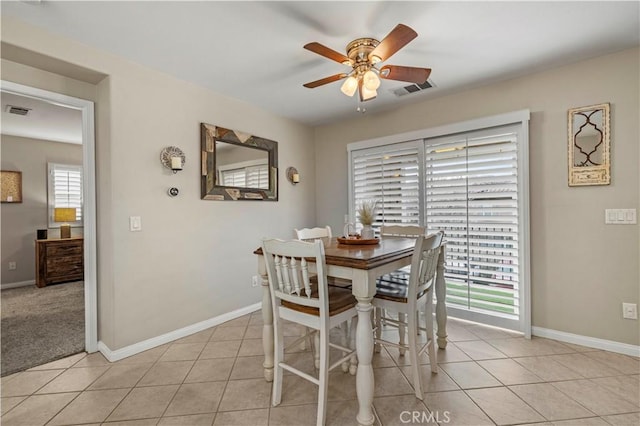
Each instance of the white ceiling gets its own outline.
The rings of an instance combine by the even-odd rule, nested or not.
[[[30,138],[78,144],[82,144],[82,116],[80,110],[60,106],[35,99],[3,92],[0,97],[2,107],[1,124],[2,134]],[[28,114],[24,116],[13,114],[6,111],[8,105],[30,109]]]
[[[361,37],[382,38],[399,23],[409,25],[419,36],[383,64],[432,67],[431,79],[436,88],[398,98],[391,91],[407,84],[384,79],[377,98],[364,104],[369,114],[467,88],[480,86],[636,46],[640,43],[640,3],[636,1],[562,2],[308,2],[304,1],[280,2],[227,2],[211,1],[189,2],[54,2],[44,0],[40,2],[1,2],[1,12],[94,47],[106,50],[134,61],[309,125],[318,125],[356,116],[357,100],[341,94],[339,82],[312,89],[303,88],[304,83],[349,70],[349,68],[303,49],[304,44],[315,41],[342,53],[351,40]]]

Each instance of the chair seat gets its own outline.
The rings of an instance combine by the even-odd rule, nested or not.
[[[351,291],[343,288],[328,286],[329,308],[329,315],[331,316],[336,315],[349,309],[355,306],[357,302]],[[319,309],[317,308],[301,305],[283,300],[282,300],[281,305],[287,308],[308,314],[319,316]],[[312,291],[311,298],[319,298],[317,284],[312,286]]]
[[[327,281],[328,286],[332,287],[336,287],[350,290],[352,287],[352,281],[347,279],[340,278],[328,276]],[[315,275],[310,278],[310,282],[313,284],[317,284],[317,276]]]
[[[405,272],[402,270],[397,270],[393,272],[382,276],[377,281],[375,298],[383,299],[401,303],[407,303],[408,301],[409,278],[410,274]],[[424,291],[417,295],[419,299],[426,291]]]

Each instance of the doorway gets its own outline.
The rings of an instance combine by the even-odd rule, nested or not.
[[[96,239],[96,216],[95,167],[94,104],[90,101],[39,89],[10,82],[2,81],[0,87],[0,91],[4,95],[20,96],[73,110],[81,115],[81,133],[83,174],[82,197],[82,208],[83,242],[82,240],[84,279],[80,290],[84,305],[84,347],[87,352],[95,352],[97,348],[97,280]],[[30,244],[35,238],[36,229],[32,234],[25,237],[25,243]]]

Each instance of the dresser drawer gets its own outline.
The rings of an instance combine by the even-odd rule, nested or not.
[[[76,255],[81,257],[83,248],[82,245],[76,244],[64,244],[51,244],[46,246],[46,254],[47,258],[58,257],[72,256]]]
[[[69,239],[58,239],[36,240],[36,283],[38,287],[43,287],[47,285],[80,280],[84,279],[83,246],[83,238],[71,238]]]
[[[46,264],[47,274],[48,277],[71,275],[76,275],[83,272],[83,260],[82,256],[67,256],[65,257],[61,257],[47,258]]]

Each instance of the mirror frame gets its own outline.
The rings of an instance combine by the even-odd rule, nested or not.
[[[568,109],[568,186],[609,185],[611,180],[610,165],[610,103],[605,103],[583,107]],[[582,151],[580,146],[575,143],[576,136],[586,124],[593,124],[588,120],[592,114],[585,115],[585,112],[592,112],[602,111],[602,129],[594,128],[601,133],[601,137],[600,141],[592,151],[588,153],[583,153],[588,157],[598,149],[602,149],[602,163],[586,166],[575,166],[574,149],[577,148]],[[576,115],[583,115],[586,119],[586,123],[579,127],[574,125],[574,119]]]
[[[278,201],[278,142],[241,132],[201,122],[201,199],[223,201]],[[264,150],[268,153],[269,171],[269,189],[230,187],[217,184],[216,161],[216,141],[223,142],[248,148]]]

